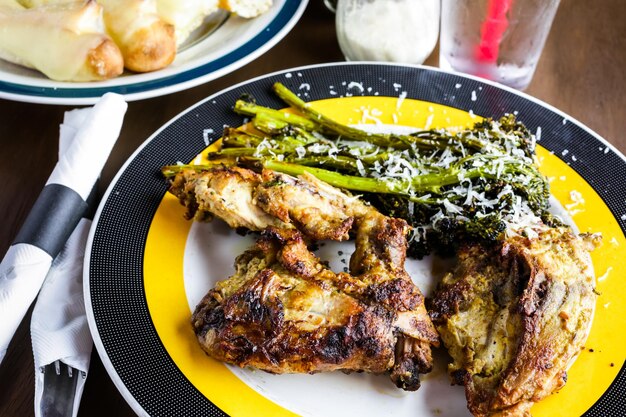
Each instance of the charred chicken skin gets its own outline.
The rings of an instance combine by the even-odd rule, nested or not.
[[[389,373],[396,386],[412,391],[419,387],[419,374],[429,372],[432,367],[431,346],[438,346],[438,336],[425,308],[423,296],[404,269],[408,227],[404,220],[386,217],[361,201],[309,176],[298,178],[267,171],[260,175],[242,168],[218,168],[211,171],[178,173],[170,190],[188,207],[188,218],[206,219],[208,215],[222,218],[232,227],[263,231],[255,246],[237,258],[235,275],[221,282],[204,297],[193,314],[192,323],[201,346],[211,357],[240,366],[248,366],[274,373],[311,373],[336,370]],[[323,239],[344,240],[351,229],[356,229],[356,249],[350,261],[350,273],[333,273],[307,247],[307,241]]]
[[[223,220],[233,228],[244,228],[254,231],[261,231],[270,226],[288,229],[297,228],[310,240],[346,240],[356,218],[361,217],[373,209],[362,202],[356,197],[350,196],[310,175],[297,178],[265,169],[260,175],[246,168],[230,167],[202,171],[184,170],[175,176],[169,189],[187,208],[186,218],[202,221],[210,219],[214,216]]]
[[[480,245],[467,245],[459,251],[457,268],[444,278],[432,300],[430,313],[445,346],[453,359],[449,369],[453,383],[464,386],[469,409],[474,416],[505,416],[510,417],[529,416],[532,404],[564,386],[566,379],[566,370],[582,348],[589,330],[595,306],[595,280],[589,253],[599,241],[599,237],[592,235],[575,236],[568,228],[552,228],[542,227],[534,238],[516,236],[508,238],[499,246],[486,248]]]

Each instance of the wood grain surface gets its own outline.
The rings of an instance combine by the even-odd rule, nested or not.
[[[533,80],[526,92],[562,110],[594,130],[622,152],[626,154],[626,139],[623,133],[626,104],[624,77],[626,65],[626,0],[605,0],[598,2],[575,0],[563,0]],[[322,0],[311,0],[303,17],[287,36],[267,53],[244,67],[220,79],[176,94],[130,103],[121,135],[103,172],[99,188],[100,195],[129,155],[160,126],[185,109],[203,98],[224,88],[256,76],[290,67],[344,60],[335,37],[334,16],[324,8]],[[0,220],[0,255],[5,253],[52,170],[57,159],[58,126],[68,107],[22,103],[0,100]],[[30,312],[18,330],[0,367],[0,416],[8,417],[33,415],[34,373],[29,330]],[[133,412],[114,386],[94,350],[89,375],[79,412],[79,416],[133,416]],[[436,50],[425,64],[436,66],[438,62]]]

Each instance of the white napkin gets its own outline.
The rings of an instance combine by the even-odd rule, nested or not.
[[[83,109],[66,112],[61,129],[60,150],[66,147],[46,184],[58,184],[65,185],[73,189],[86,200],[106,161],[114,144],[119,135],[127,105],[121,96],[113,93],[106,93],[92,109]],[[68,144],[63,143],[67,140]]]
[[[27,244],[17,244],[10,247],[0,265],[0,316],[3,320],[0,324],[0,364],[4,357],[10,341],[14,333],[37,293],[50,267],[52,260],[49,254],[37,247]]]
[[[89,113],[76,116],[76,120],[82,120],[81,125],[61,128],[74,133],[74,138],[60,159],[46,184],[58,184],[75,190],[82,198],[86,200],[108,157],[118,137],[127,105],[119,94],[106,93]],[[52,256],[45,251],[30,244],[20,243],[11,246],[0,264],[0,335],[0,363],[4,357],[10,341],[14,333],[40,288],[52,262]]]
[[[41,416],[41,405],[44,383],[43,367],[58,360],[85,374],[76,373],[73,377],[78,379],[74,399],[73,416],[77,414],[88,371],[93,344],[86,319],[82,286],[83,259],[91,221],[82,218],[59,255],[55,259],[40,291],[33,312],[31,322],[31,334],[35,368],[35,417]]]

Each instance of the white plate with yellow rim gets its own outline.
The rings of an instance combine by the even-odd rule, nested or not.
[[[218,140],[224,125],[240,126],[244,118],[232,112],[232,105],[243,93],[253,95],[259,104],[275,108],[285,107],[271,92],[272,83],[280,81],[318,109],[344,123],[361,123],[364,109],[374,109],[382,123],[418,127],[470,126],[482,117],[495,117],[514,112],[538,138],[540,169],[551,181],[552,195],[569,211],[580,231],[602,232],[605,244],[592,253],[599,295],[593,325],[584,351],[570,369],[568,382],[562,390],[536,404],[532,410],[534,417],[561,415],[622,416],[626,378],[623,329],[626,315],[622,278],[626,273],[622,257],[626,243],[626,190],[622,182],[626,175],[626,159],[602,138],[558,110],[519,92],[480,79],[424,67],[368,63],[344,63],[313,66],[284,71],[245,82],[210,97],[182,113],[150,137],[125,164],[106,193],[91,230],[85,269],[85,293],[89,322],[98,352],[117,387],[140,415],[323,416],[468,416],[462,387],[451,387],[445,371],[445,354],[415,393],[406,393],[396,389],[386,377],[361,374],[276,375],[228,366],[207,357],[199,346],[189,321],[196,303],[216,281],[230,276],[235,256],[249,247],[252,238],[243,238],[220,223],[198,224],[183,220],[184,208],[169,194],[159,169],[164,165],[201,160],[209,146]],[[426,294],[435,286],[426,262],[410,261],[406,268]],[[332,268],[341,268],[336,246],[327,245],[321,257],[329,256]],[[349,256],[351,243],[344,244],[342,251]],[[583,197],[571,200],[574,189]],[[406,90],[406,99],[397,99]]]

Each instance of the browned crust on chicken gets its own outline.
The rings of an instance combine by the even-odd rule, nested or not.
[[[591,323],[596,297],[594,293],[595,282],[589,252],[597,241],[595,237],[578,237],[565,228],[543,228],[535,239],[518,236],[507,239],[502,245],[490,248],[479,245],[468,245],[460,249],[457,269],[445,277],[432,300],[430,314],[454,362],[448,366],[453,383],[464,385],[469,409],[475,416],[529,416],[532,404],[562,387],[566,380],[566,370],[584,345]]]
[[[237,275],[221,283],[204,297],[193,314],[192,322],[203,349],[214,358],[243,367],[249,366],[274,373],[309,373],[337,370],[382,373],[389,369],[394,360],[393,312],[374,304],[370,305],[339,290],[333,282],[342,279],[324,267],[308,250],[298,232],[269,228],[253,249],[243,254],[237,261]],[[240,286],[231,286],[233,280],[242,281]]]

